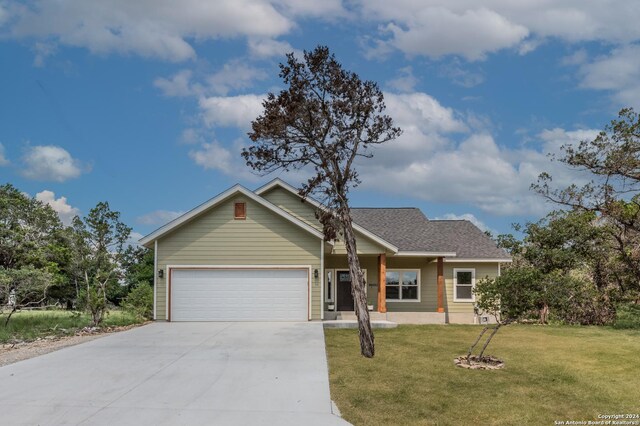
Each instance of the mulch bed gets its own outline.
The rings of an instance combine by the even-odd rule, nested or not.
[[[491,370],[495,370],[504,368],[504,361],[495,357],[490,355],[484,356],[480,359],[475,355],[471,355],[468,360],[466,356],[461,356],[454,359],[454,364],[461,368],[474,369]]]

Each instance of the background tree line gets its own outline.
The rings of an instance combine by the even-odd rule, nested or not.
[[[537,222],[513,226],[522,238],[510,234],[497,236],[498,244],[512,255],[513,263],[505,267],[499,279],[481,281],[475,289],[479,297],[501,301],[502,316],[511,320],[527,318],[546,323],[552,320],[573,324],[612,324],[622,327],[640,327],[640,116],[632,109],[625,109],[593,140],[583,141],[577,145],[562,146],[559,160],[571,168],[585,172],[590,176],[590,181],[582,186],[573,184],[565,188],[555,188],[551,174],[543,173],[532,186],[533,190],[559,207]]]
[[[6,316],[5,323],[9,321],[12,313],[21,308],[57,306],[67,309],[85,310],[91,314],[94,325],[100,324],[109,306],[123,306],[141,316],[150,317],[153,301],[153,252],[145,248],[127,244],[132,229],[120,221],[120,213],[111,210],[107,202],[100,202],[84,217],[75,217],[70,226],[64,226],[55,211],[48,205],[26,195],[10,184],[0,185],[0,303]]]

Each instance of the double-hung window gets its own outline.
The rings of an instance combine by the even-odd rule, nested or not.
[[[386,272],[386,300],[392,302],[400,301],[413,302],[420,302],[420,270],[394,269],[388,269]]]
[[[475,284],[475,269],[471,268],[454,268],[453,272],[454,276],[454,302],[471,302],[475,301],[475,297],[473,291]]]

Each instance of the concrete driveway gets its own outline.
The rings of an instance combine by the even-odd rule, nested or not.
[[[9,425],[193,425],[233,424],[272,425],[335,425],[348,423],[332,414],[322,324],[318,323],[154,323],[149,325],[109,336],[0,368],[0,422]]]

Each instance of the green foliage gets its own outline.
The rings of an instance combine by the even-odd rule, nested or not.
[[[5,323],[9,322],[12,313],[21,308],[28,306],[35,306],[39,305],[46,300],[47,294],[47,290],[51,284],[52,280],[52,274],[43,269],[37,269],[31,266],[18,269],[7,269],[0,267],[0,304],[10,307],[10,312],[5,319]]]
[[[616,315],[614,325],[613,323],[614,328],[621,329],[640,329],[640,305],[633,303],[628,303],[619,305],[616,310]]]
[[[620,110],[618,115],[595,139],[582,141],[577,145],[567,145],[562,147],[564,154],[560,161],[575,169],[588,173],[591,179],[588,184],[581,186],[573,184],[565,188],[553,188],[552,177],[546,173],[541,174],[536,184],[532,185],[533,189],[551,201],[578,211],[596,215],[599,227],[606,236],[601,247],[604,255],[592,261],[594,280],[600,291],[613,292],[612,297],[621,300],[640,296],[640,203],[640,115],[630,108]]]
[[[51,259],[51,253],[58,248],[57,236],[62,230],[62,225],[55,211],[48,205],[27,196],[11,185],[7,184],[0,187],[0,266],[7,268],[18,268],[29,265],[38,268],[45,267]]]
[[[111,210],[108,203],[100,201],[89,213],[85,218],[74,217],[72,238],[74,279],[82,283],[87,308],[91,314],[95,325],[99,325],[107,308],[108,297],[112,298],[111,302],[118,303],[122,294],[122,287],[120,281],[123,277],[122,271],[119,266],[125,251],[125,244],[130,235],[131,229],[120,221],[120,213]]]
[[[129,246],[124,252],[122,257],[121,266],[125,272],[125,283],[128,288],[132,288],[141,283],[146,283],[153,286],[154,276],[154,251],[140,246]]]
[[[540,290],[539,285],[542,275],[537,268],[528,267],[511,268],[504,271],[499,277],[482,279],[476,284],[474,291],[477,300],[476,304],[479,309],[494,316],[499,323],[507,324],[521,319],[536,309]]]
[[[611,321],[613,312],[607,287],[601,283],[607,281],[603,274],[610,270],[605,268],[601,270],[602,274],[596,276],[594,266],[609,264],[610,253],[608,227],[598,222],[597,216],[593,212],[574,210],[552,212],[540,221],[522,226],[517,225],[513,227],[524,234],[524,238],[519,240],[512,235],[501,235],[498,239],[499,245],[509,251],[514,258],[514,262],[503,270],[503,276],[495,283],[504,296],[515,295],[523,299],[519,303],[528,305],[528,316],[537,315],[540,322],[545,324],[550,319],[573,324],[603,324]]]
[[[123,307],[124,309],[139,318],[148,320],[153,319],[153,287],[147,284],[148,283],[141,282],[131,290],[124,300]]]
[[[51,310],[34,311],[24,310],[14,313],[11,320],[7,325],[0,324],[0,343],[3,344],[22,341],[29,341],[48,336],[66,336],[73,335],[79,330],[92,324],[92,320],[88,314],[75,311]],[[106,314],[102,326],[125,326],[141,322],[135,316],[119,311],[113,311]]]

